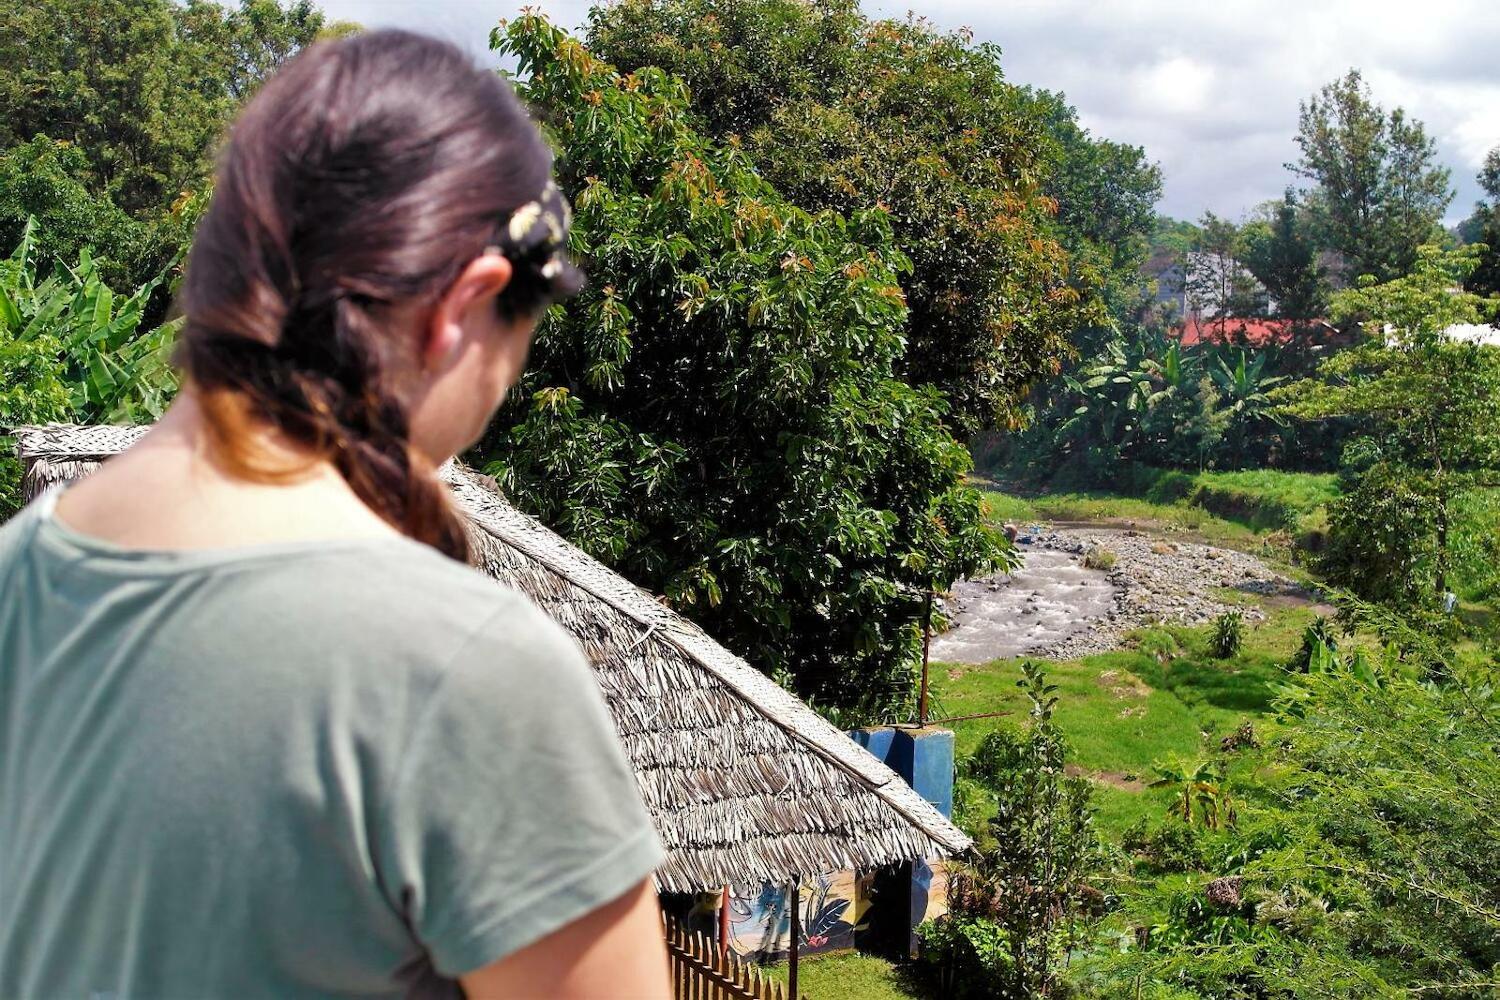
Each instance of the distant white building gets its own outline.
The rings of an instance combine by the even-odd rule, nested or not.
[[[1500,347],[1500,330],[1493,326],[1481,324],[1455,324],[1444,329],[1441,335],[1450,341],[1475,343],[1484,346]],[[1400,341],[1394,326],[1387,324],[1384,328],[1385,339],[1388,346],[1397,346]]]
[[[1187,321],[1202,322],[1229,316],[1256,315],[1273,316],[1277,315],[1277,304],[1269,295],[1266,289],[1243,264],[1233,258],[1216,253],[1193,251],[1177,257],[1164,255],[1148,262],[1142,270],[1156,281],[1155,302],[1171,304],[1175,315]]]
[[[1478,324],[1459,324],[1448,327],[1443,331],[1443,335],[1450,340],[1471,342],[1486,345],[1500,347],[1500,330],[1494,326]]]

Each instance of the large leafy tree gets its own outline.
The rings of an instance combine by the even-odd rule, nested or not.
[[[238,7],[224,7],[206,0],[42,0],[29,4],[7,4],[0,11],[0,185],[0,245],[14,245],[30,217],[43,222],[35,250],[40,270],[74,262],[86,246],[95,249],[104,276],[117,291],[128,291],[148,281],[178,255],[187,238],[206,185],[214,144],[243,99],[290,55],[322,34],[352,31],[350,24],[327,24],[321,11],[307,0],[283,6],[274,0],[243,0]],[[165,295],[157,296],[156,311],[165,305]]]
[[[1478,262],[1474,246],[1446,252],[1435,246],[1420,247],[1412,275],[1382,283],[1364,277],[1359,287],[1334,295],[1332,310],[1336,319],[1365,321],[1370,335],[1363,344],[1335,355],[1321,364],[1316,377],[1276,390],[1288,415],[1304,419],[1355,418],[1368,431],[1356,450],[1363,467],[1357,486],[1332,506],[1330,545],[1324,564],[1334,576],[1368,596],[1399,602],[1422,602],[1448,589],[1449,549],[1455,503],[1474,489],[1500,486],[1500,349],[1446,335],[1453,325],[1476,323],[1494,316],[1497,304],[1457,289]]]
[[[1032,112],[1042,117],[1051,141],[1044,147],[1050,154],[1043,191],[1057,206],[1054,231],[1069,256],[1073,273],[1090,277],[1089,287],[1097,290],[1106,305],[1105,321],[1076,329],[1069,339],[1082,356],[1097,352],[1122,325],[1131,325],[1148,305],[1147,291],[1140,279],[1140,270],[1147,257],[1158,222],[1155,206],[1161,195],[1161,168],[1147,160],[1144,148],[1097,138],[1079,124],[1076,111],[1062,95],[1038,89],[1030,92]]]
[[[1002,75],[997,47],[974,44],[966,34],[939,34],[922,21],[870,21],[851,0],[756,0],[728,5],[706,0],[622,0],[595,8],[590,17],[589,47],[625,70],[657,65],[685,79],[694,112],[713,136],[739,144],[766,178],[793,203],[809,211],[887,209],[897,243],[913,263],[902,282],[909,304],[905,346],[897,370],[911,384],[933,383],[950,402],[952,420],[965,431],[1017,423],[1028,387],[1058,371],[1075,330],[1105,323],[1108,268],[1120,266],[1143,249],[1132,227],[1150,228],[1140,204],[1153,202],[1160,179],[1137,149],[1091,145],[1062,99],[1010,85]]]
[[[1434,241],[1443,214],[1453,197],[1449,170],[1437,163],[1435,144],[1420,121],[1410,117],[1399,107],[1388,113],[1373,98],[1359,71],[1351,69],[1343,78],[1328,84],[1301,106],[1296,140],[1301,156],[1291,169],[1312,183],[1306,195],[1325,246],[1340,253],[1353,268],[1354,276],[1369,274],[1383,281],[1408,273],[1416,264],[1418,246]]]
[[[587,550],[688,613],[734,650],[846,719],[879,717],[899,708],[911,690],[927,592],[1006,559],[1009,550],[981,517],[977,495],[962,484],[969,457],[949,431],[939,395],[896,379],[907,309],[898,282],[910,265],[893,240],[888,212],[812,213],[787,203],[736,144],[716,142],[697,131],[682,82],[656,68],[623,75],[539,15],[528,14],[496,30],[491,44],[519,61],[520,91],[544,120],[559,152],[558,177],[577,208],[574,249],[584,261],[591,283],[580,299],[549,316],[537,339],[530,369],[486,445],[489,467],[523,505]]]
[[[91,186],[130,213],[163,207],[204,176],[207,152],[241,100],[286,57],[315,38],[325,25],[321,11],[305,0],[284,8],[272,0],[245,0],[237,10],[200,0],[181,5],[165,0],[44,0],[38,3],[7,5],[0,17],[0,103],[7,111],[0,123],[0,146],[10,146],[42,134],[78,147],[88,157]]]

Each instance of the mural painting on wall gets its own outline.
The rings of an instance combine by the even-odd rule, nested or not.
[[[810,954],[852,949],[855,945],[856,926],[868,908],[871,893],[859,891],[862,882],[867,890],[870,877],[844,871],[804,879],[800,889],[800,954]],[[729,946],[742,956],[762,961],[784,958],[789,953],[791,924],[788,886],[768,883],[748,882],[731,886],[729,898]],[[721,897],[715,894],[701,895],[689,921],[709,929],[717,920]]]
[[[917,862],[888,869],[858,873],[846,870],[805,879],[801,885],[799,954],[806,955],[859,949],[894,952],[914,947],[916,925],[946,913],[946,867]],[[730,886],[728,945],[740,956],[760,961],[783,960],[789,952],[791,923],[788,886],[761,882],[748,882]],[[722,894],[698,894],[687,917],[688,926],[718,937]]]

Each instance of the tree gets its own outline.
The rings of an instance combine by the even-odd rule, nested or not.
[[[584,260],[591,284],[579,299],[550,315],[539,332],[529,371],[484,446],[488,467],[523,505],[577,544],[682,610],[736,652],[850,722],[889,717],[911,696],[928,592],[1012,558],[999,532],[983,523],[977,494],[962,483],[969,459],[944,423],[944,406],[934,390],[913,388],[895,377],[906,316],[899,278],[909,265],[894,243],[886,211],[810,213],[787,203],[738,147],[699,134],[681,82],[654,67],[623,75],[538,15],[528,14],[495,30],[492,45],[519,60],[519,91],[543,119],[559,153],[558,180],[578,209],[573,248]]]
[[[1098,254],[1109,271],[1127,274],[1133,279],[1146,254],[1157,225],[1155,206],[1161,195],[1162,176],[1160,168],[1148,160],[1144,148],[1093,137],[1078,122],[1077,113],[1062,94],[1023,87],[1034,111],[1042,118],[1053,141],[1044,192],[1056,202],[1059,237],[1065,248],[1073,255]]]
[[[1488,153],[1477,178],[1490,200],[1477,202],[1474,211],[1462,228],[1467,232],[1465,242],[1485,244],[1485,248],[1475,269],[1464,285],[1469,291],[1482,295],[1500,295],[1500,145]]]
[[[1242,262],[1244,243],[1239,227],[1230,221],[1207,211],[1198,224],[1198,235],[1185,264],[1185,282],[1190,312],[1201,322],[1213,322],[1218,341],[1226,341],[1234,318],[1266,314],[1268,308],[1265,293]]]
[[[326,25],[322,13],[307,0],[283,7],[274,0],[246,0],[232,10],[204,0],[43,0],[33,4],[7,4],[0,14],[0,146],[7,163],[0,171],[0,239],[10,246],[30,216],[42,219],[45,244],[36,248],[41,269],[73,262],[87,245],[96,250],[115,289],[124,293],[150,280],[184,246],[195,220],[184,208],[201,204],[215,143],[243,99],[288,56],[326,31],[348,31],[349,25]]]
[[[1155,205],[1161,196],[1161,169],[1148,161],[1144,149],[1093,137],[1077,121],[1077,113],[1061,94],[1026,88],[1033,112],[1041,117],[1052,140],[1048,147],[1052,153],[1043,190],[1057,205],[1055,224],[1058,239],[1070,257],[1072,271],[1095,275],[1107,311],[1104,323],[1075,330],[1070,339],[1084,357],[1102,348],[1103,342],[1145,309],[1148,292],[1140,280],[1140,270],[1145,261],[1157,223]]]
[[[1243,262],[1276,303],[1276,314],[1280,317],[1296,320],[1320,318],[1326,308],[1327,291],[1325,274],[1318,262],[1318,252],[1292,190],[1288,189],[1281,201],[1275,203],[1268,213],[1269,217],[1249,224],[1243,230]]]
[[[33,220],[31,247],[32,266],[45,275],[61,264],[73,264],[88,247],[103,249],[103,255],[95,258],[102,278],[115,290],[128,290],[164,270],[178,255],[190,229],[190,221],[173,212],[156,221],[142,221],[119,208],[108,196],[89,190],[90,164],[84,152],[70,143],[40,136],[0,152],[0,248],[19,245]]]
[[[1074,330],[1105,323],[1108,308],[1102,291],[1114,253],[1070,257],[1058,219],[1106,218],[1114,206],[1132,206],[1119,224],[1129,229],[1139,198],[1152,197],[1159,180],[1137,151],[1115,146],[1099,152],[1099,162],[1064,178],[1053,166],[1087,143],[1065,105],[1006,83],[993,46],[972,44],[968,34],[939,34],[923,21],[868,21],[851,0],[808,3],[762,0],[727,5],[708,0],[626,0],[595,8],[590,17],[589,46],[625,70],[659,66],[686,81],[694,110],[717,139],[739,142],[758,168],[792,203],[812,212],[831,209],[842,214],[887,207],[898,245],[913,263],[902,284],[908,300],[907,343],[897,369],[906,382],[937,385],[950,403],[950,417],[963,432],[1019,423],[1026,390],[1059,370]],[[1065,192],[1075,201],[1061,208],[1056,199]]]
[[[1301,104],[1296,141],[1302,156],[1290,169],[1313,184],[1304,194],[1324,245],[1351,261],[1356,275],[1370,274],[1382,282],[1405,274],[1415,266],[1418,246],[1433,241],[1440,231],[1438,225],[1453,196],[1448,169],[1437,164],[1435,143],[1426,135],[1424,126],[1399,107],[1388,114],[1375,102],[1359,71],[1351,69],[1344,77],[1323,87],[1320,92]]]
[[[1287,415],[1310,420],[1342,416],[1359,418],[1366,428],[1365,452],[1371,457],[1361,475],[1374,491],[1391,498],[1394,483],[1413,499],[1410,504],[1383,504],[1379,509],[1401,519],[1381,532],[1372,530],[1369,491],[1347,495],[1331,507],[1330,570],[1367,594],[1424,602],[1447,590],[1449,536],[1454,502],[1467,491],[1500,483],[1500,349],[1451,338],[1444,331],[1457,324],[1476,323],[1494,315],[1500,304],[1457,289],[1478,263],[1474,246],[1446,252],[1435,246],[1420,247],[1412,275],[1380,283],[1366,275],[1358,288],[1335,294],[1331,309],[1336,319],[1364,319],[1370,339],[1321,363],[1316,377],[1275,391]],[[1378,537],[1407,538],[1410,545],[1431,544],[1430,575],[1425,579],[1411,575],[1412,563],[1391,562],[1381,550],[1369,554],[1365,548]],[[1372,582],[1388,574],[1395,577],[1377,591]],[[1347,528],[1347,546],[1340,541],[1340,526]],[[1349,565],[1343,555],[1357,556],[1357,565]]]

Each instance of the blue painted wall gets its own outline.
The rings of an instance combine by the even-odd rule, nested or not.
[[[872,727],[848,732],[854,740],[891,768],[945,815],[951,818],[954,787],[954,735],[952,731],[935,727],[917,728]]]

